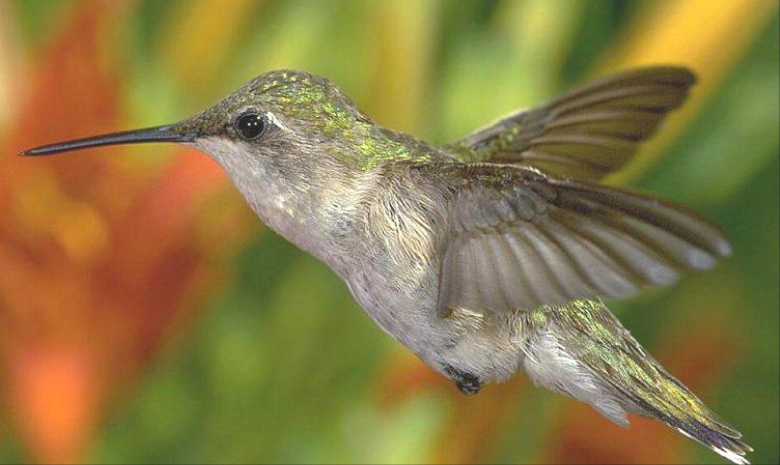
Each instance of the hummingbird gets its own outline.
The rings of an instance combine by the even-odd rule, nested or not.
[[[535,107],[510,114],[451,144],[439,145],[378,125],[330,80],[297,70],[274,70],[254,78],[207,110],[173,124],[90,137],[28,149],[19,155],[38,156],[107,145],[158,142],[187,144],[212,157],[224,170],[252,210],[268,227],[329,266],[345,283],[360,306],[385,331],[468,396],[523,370],[536,384],[587,403],[616,424],[628,426],[628,412],[657,419],[735,463],[744,464],[751,449],[738,433],[661,366],[627,331],[600,299],[632,297],[647,286],[669,286],[685,271],[710,269],[732,250],[722,231],[687,209],[639,193],[605,184],[603,179],[626,164],[639,147],[687,97],[696,77],[689,69],[675,65],[634,69],[592,82]]]

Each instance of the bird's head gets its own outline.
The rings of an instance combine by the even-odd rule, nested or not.
[[[248,164],[258,160],[282,156],[296,158],[316,155],[325,146],[354,143],[372,124],[338,88],[326,79],[300,71],[280,70],[266,73],[248,82],[207,110],[174,124],[101,135],[42,146],[24,151],[20,155],[29,156],[47,155],[80,149],[110,145],[157,142],[171,142],[189,144],[209,154],[227,168]]]

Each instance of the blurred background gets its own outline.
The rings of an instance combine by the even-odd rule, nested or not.
[[[624,323],[660,361],[742,432],[754,448],[753,463],[778,463],[779,233],[778,2],[769,0],[615,1],[252,1],[180,0],[119,2],[3,0],[0,9],[0,462],[317,462],[720,463],[722,459],[658,423],[635,417],[627,430],[615,426],[584,405],[533,387],[523,375],[468,399],[379,330],[352,300],[346,288],[327,268],[260,225],[212,161],[186,148],[151,146],[107,148],[53,158],[21,159],[14,154],[32,145],[101,132],[173,122],[203,108],[257,74],[279,67],[301,68],[333,79],[380,123],[444,144],[514,109],[536,104],[578,83],[636,65],[667,63],[691,66],[701,77],[691,100],[612,182],[636,187],[688,206],[722,226],[733,241],[735,254],[714,271],[688,276],[674,288],[650,290],[632,301],[609,303]]]

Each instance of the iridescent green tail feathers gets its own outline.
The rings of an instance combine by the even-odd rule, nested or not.
[[[626,411],[658,419],[687,436],[703,444],[734,463],[748,464],[745,455],[753,450],[741,440],[741,434],[723,421],[703,404],[693,393],[664,369],[653,357],[649,355],[601,302],[596,300],[578,300],[563,306],[544,306],[526,315],[523,321],[523,333],[528,337],[524,348],[524,367],[531,378],[539,385],[589,403],[601,413],[617,423],[627,426]]]

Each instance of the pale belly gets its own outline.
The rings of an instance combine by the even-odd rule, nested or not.
[[[437,276],[426,276],[412,288],[401,285],[385,272],[374,272],[365,269],[351,274],[344,279],[358,303],[384,331],[403,344],[423,361],[437,371],[449,377],[452,369],[473,375],[485,382],[505,379],[521,367],[523,334],[517,317],[511,315],[499,316],[457,309],[445,319],[436,316]]]

